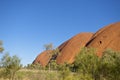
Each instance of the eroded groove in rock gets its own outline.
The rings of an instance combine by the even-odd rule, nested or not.
[[[58,55],[56,60],[57,62],[57,64],[62,64],[66,62],[69,63],[73,63],[74,61],[75,56],[79,53],[80,49],[86,45],[86,44],[90,39],[93,35],[93,33],[81,33],[76,35],[70,39],[69,40],[65,46],[61,49],[60,54],[61,55]]]
[[[94,34],[93,37],[94,39],[91,41],[87,43],[90,43],[86,46],[88,47],[92,47],[97,49],[97,54],[98,56],[102,56],[102,52],[106,50],[108,48],[115,50],[120,50],[120,45],[119,47],[120,43],[119,41],[120,39],[120,22],[119,22],[117,23],[116,23],[109,25],[105,27],[102,28],[104,29],[101,29]]]

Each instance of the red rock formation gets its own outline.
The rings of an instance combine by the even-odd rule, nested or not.
[[[88,43],[86,46],[88,47],[92,47],[97,49],[97,55],[100,56],[103,54],[101,53],[107,49],[107,48],[115,50],[120,51],[120,22],[114,24],[112,24],[105,27],[104,27],[95,33],[92,38]]]
[[[65,46],[66,46],[69,41],[68,39],[67,41],[66,41],[59,46],[58,48],[61,53],[61,51]]]
[[[57,60],[57,64],[62,64],[66,62],[69,63],[73,63],[74,61],[74,59],[77,54],[78,53],[79,53],[81,48],[86,46],[87,47],[91,47],[96,48],[97,52],[98,57],[99,56],[102,56],[102,52],[106,50],[107,48],[112,49],[118,51],[120,51],[120,22],[117,22],[119,23],[115,23],[107,26],[105,27],[104,27],[98,31],[93,35],[92,33],[82,33],[78,34],[65,42],[58,47],[59,51],[60,49],[60,53],[61,54],[57,55],[56,62]],[[34,63],[39,63],[43,66],[46,66],[52,57],[51,52],[53,51],[51,50],[47,50],[49,51],[45,51],[38,55],[37,57],[33,63],[36,64]]]
[[[39,54],[36,58],[33,63],[34,64],[38,63],[42,65],[40,66],[46,66],[49,62],[52,56],[51,54],[52,50],[49,50],[45,51]]]
[[[66,62],[69,63],[73,63],[74,59],[77,54],[78,52],[79,54],[80,49],[86,45],[86,44],[90,39],[93,35],[92,33],[82,33],[78,34],[67,41],[63,43],[63,44],[58,47],[60,50],[60,55],[58,55],[56,60],[57,62],[57,64],[62,64]]]

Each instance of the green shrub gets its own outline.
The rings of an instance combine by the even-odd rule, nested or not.
[[[120,80],[120,52],[112,51],[113,50],[108,50],[104,51],[102,56],[100,57],[102,58],[98,57],[95,53],[95,50],[92,48],[83,48],[79,54],[77,56],[74,63],[74,67],[73,67],[78,75],[79,74],[80,74],[79,78],[80,76],[81,78],[81,73],[83,77],[86,77],[86,75],[90,77],[91,75],[91,79],[96,80]]]
[[[9,78],[10,80],[14,80],[15,78],[16,72],[21,68],[20,59],[16,56],[12,56],[12,57],[8,55],[10,54],[5,54],[2,58],[1,61],[1,65],[4,71],[2,75],[4,75],[1,77],[5,78]]]

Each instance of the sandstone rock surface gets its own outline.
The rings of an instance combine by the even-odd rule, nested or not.
[[[87,44],[87,45],[85,46],[90,47],[96,48],[97,52],[98,57],[99,56],[102,56],[102,52],[106,50],[106,49],[110,49],[118,51],[120,51],[120,22],[119,22],[117,23],[116,23],[109,25],[105,27],[104,27],[95,33],[92,38]]]
[[[57,64],[62,64],[66,62],[67,63],[73,63],[76,55],[79,53],[81,48],[83,47],[87,47],[90,48],[88,47],[96,48],[97,52],[95,53],[99,56],[102,56],[102,52],[103,52],[107,49],[111,49],[116,51],[120,51],[120,22],[116,22],[118,23],[111,24],[102,28],[95,33],[96,34],[90,33],[80,33],[74,36],[60,45],[58,48],[60,52],[60,54],[56,55],[54,59],[56,59]],[[46,66],[52,58],[52,54],[53,50],[49,50],[45,51],[39,54],[34,61],[33,64],[38,63],[39,63],[43,66]]]
[[[58,47],[60,51],[60,55],[58,55],[56,59],[57,63],[58,64],[62,64],[66,62],[67,63],[73,63],[74,61],[75,56],[79,53],[81,48],[85,46],[88,41],[90,40],[93,35],[93,33],[80,33],[76,35],[67,41],[63,43],[63,44]]]
[[[52,50],[47,50],[45,51],[44,51],[37,56],[33,63],[33,64],[37,64],[38,63],[42,66],[46,66],[49,62],[52,56],[51,54]]]

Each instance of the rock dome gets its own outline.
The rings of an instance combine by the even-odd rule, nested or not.
[[[99,56],[102,56],[102,52],[106,50],[107,49],[111,49],[116,51],[120,51],[120,22],[116,23],[115,23],[104,27],[95,33],[89,42],[88,42],[86,46],[89,47],[91,47],[96,48],[97,52],[98,57]]]
[[[67,63],[73,63],[75,56],[79,53],[81,48],[85,46],[88,41],[90,40],[93,35],[93,33],[80,33],[76,35],[67,41],[63,43],[63,44],[58,47],[60,51],[60,55],[58,55],[56,59],[57,63],[58,64],[62,64],[66,62]]]

